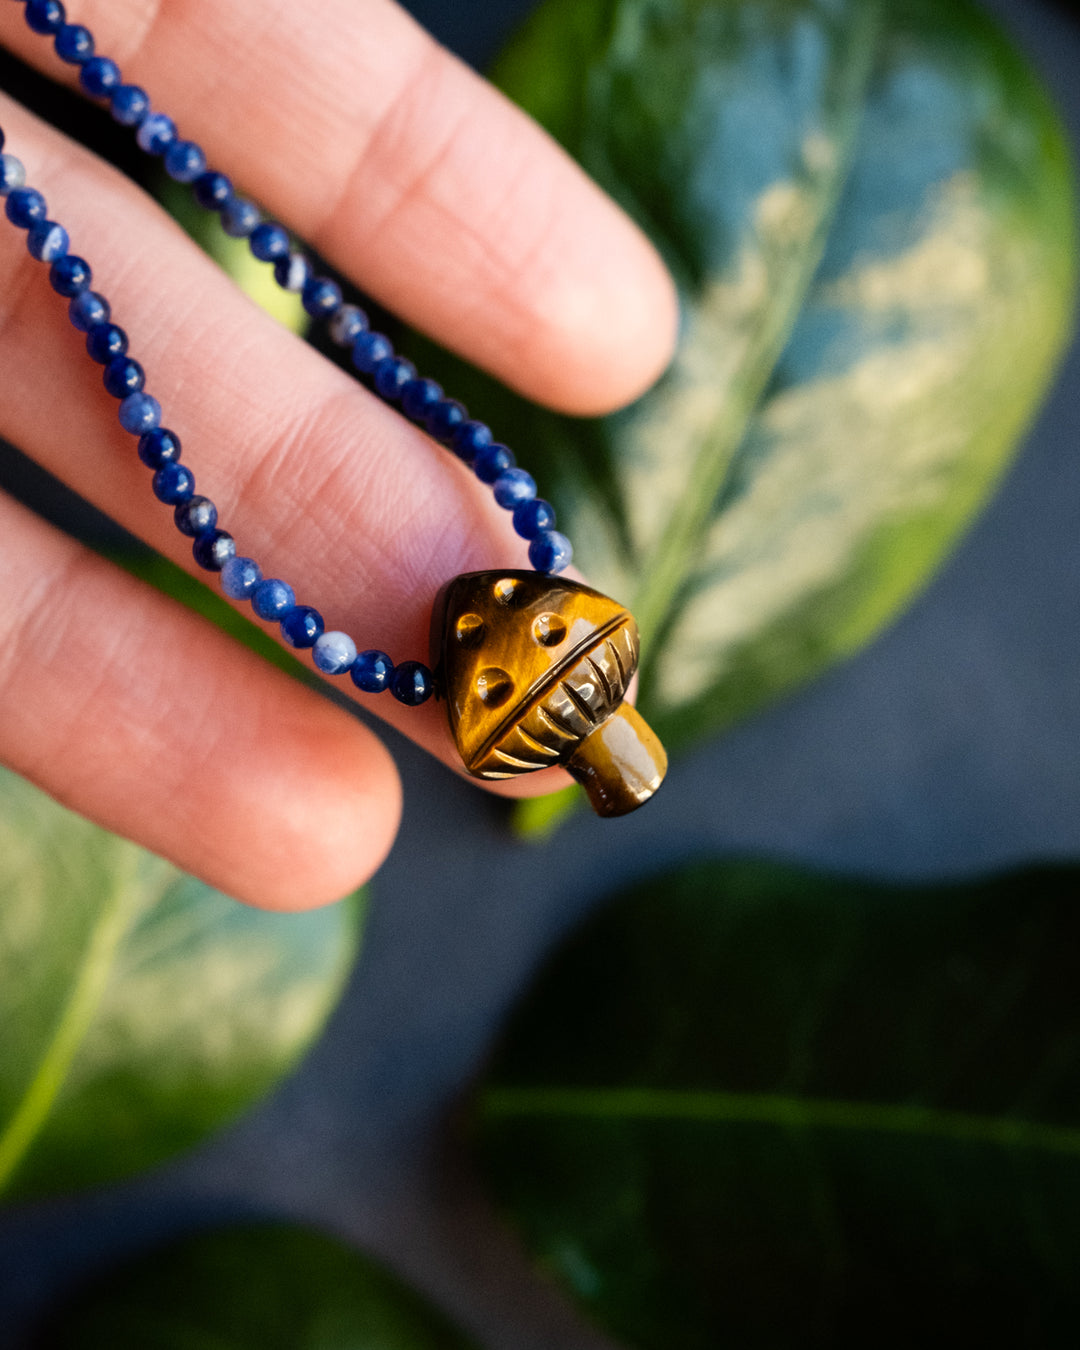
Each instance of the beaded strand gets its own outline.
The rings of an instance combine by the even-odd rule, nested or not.
[[[195,142],[181,139],[172,118],[152,110],[147,93],[138,86],[124,84],[116,62],[96,54],[93,36],[85,26],[68,23],[62,0],[23,0],[25,21],[34,32],[52,37],[59,58],[79,67],[79,84],[90,97],[108,102],[114,120],[133,129],[140,149],[163,160],[165,171],[177,182],[190,184],[198,206],[217,212],[227,235],[246,239],[253,256],[272,265],[275,279],[284,290],[298,293],[309,317],[327,322],[332,341],[351,350],[352,364],[378,396],[401,411],[459,457],[492,490],[497,504],[511,512],[515,531],[529,543],[529,561],[537,571],[554,574],[568,566],[573,552],[567,538],[556,530],[553,506],[538,496],[535,482],[485,424],[470,418],[464,404],[446,397],[436,381],[418,376],[415,366],[397,353],[386,335],[371,331],[367,315],[358,306],[345,303],[337,282],[317,274],[307,255],[293,246],[287,230],[237,193],[228,177],[208,167],[205,154]],[[258,618],[279,624],[283,639],[294,648],[311,649],[315,666],[326,675],[349,675],[360,690],[374,694],[388,689],[403,705],[418,706],[433,693],[433,674],[422,661],[395,663],[384,651],[360,650],[346,633],[325,630],[323,618],[313,607],[297,603],[293,588],[278,578],[264,578],[255,560],[238,555],[233,537],[218,526],[217,508],[209,498],[196,494],[194,474],[180,461],[181,443],[177,434],[161,425],[161,404],[145,390],[144,368],[128,355],[128,335],[112,321],[108,300],[92,289],[90,265],[71,253],[65,227],[48,219],[45,197],[27,184],[22,162],[3,152],[5,135],[0,128],[0,192],[9,221],[27,231],[27,248],[35,259],[50,264],[50,284],[69,301],[69,319],[86,337],[88,356],[103,367],[104,388],[119,401],[119,419],[125,430],[138,437],[138,456],[153,472],[152,488],[157,499],[173,507],[176,529],[192,539],[193,558],[202,569],[220,573],[223,592],[233,600],[249,600]]]

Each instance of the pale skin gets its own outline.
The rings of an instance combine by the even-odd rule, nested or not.
[[[580,415],[608,411],[644,391],[669,360],[677,322],[673,287],[657,255],[637,229],[534,124],[436,43],[390,0],[229,0],[70,0],[68,19],[88,25],[103,52],[256,200],[390,309],[539,402]],[[245,901],[272,908],[305,908],[343,896],[377,870],[397,831],[402,796],[395,767],[379,740],[357,720],[261,661],[215,628],[113,567],[0,494],[0,760],[69,806]],[[108,299],[199,483],[241,548],[338,628],[398,659],[426,658],[430,602],[441,585],[464,570],[525,565],[523,545],[488,492],[459,462],[253,306],[136,187],[0,94],[5,150],[19,158]],[[6,220],[0,228],[0,434],[164,554],[203,577],[159,501],[60,297]],[[454,761],[440,707],[356,697],[446,763]],[[0,1],[0,41],[32,64],[75,83],[47,39],[29,32],[16,5]],[[552,790],[562,779],[544,773],[508,789],[518,794]]]

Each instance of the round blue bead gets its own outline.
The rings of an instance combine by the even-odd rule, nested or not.
[[[44,35],[57,32],[65,22],[66,16],[64,7],[60,0],[29,0],[24,11],[24,19],[33,32]]]
[[[96,324],[87,332],[86,347],[88,354],[94,361],[104,365],[116,358],[126,354],[128,347],[128,337],[123,329],[112,323]]]
[[[535,481],[526,470],[514,467],[507,470],[497,478],[493,486],[493,494],[497,503],[503,508],[512,510],[519,504],[535,497],[537,489]]]
[[[433,680],[431,671],[422,663],[414,661],[405,661],[395,668],[391,682],[391,691],[395,699],[407,706],[418,706],[429,698],[433,689]]]
[[[195,495],[176,505],[174,513],[174,520],[177,530],[190,537],[196,537],[208,531],[213,530],[217,522],[218,515],[216,506],[208,497]]]
[[[472,464],[480,449],[492,443],[492,433],[486,425],[479,421],[471,420],[462,423],[455,431],[451,445],[454,453],[466,463]]]
[[[88,288],[92,276],[90,267],[84,260],[76,256],[68,254],[53,263],[50,269],[50,284],[57,293],[68,298],[76,297]]]
[[[171,144],[176,140],[177,132],[175,124],[171,118],[161,113],[148,113],[139,125],[136,135],[137,144],[146,152],[153,155],[162,155]]]
[[[264,221],[255,227],[250,234],[249,246],[253,255],[261,261],[275,261],[288,255],[290,245],[287,231],[278,223],[271,221]]]
[[[393,356],[393,348],[391,342],[384,334],[363,330],[356,338],[352,350],[352,361],[357,370],[365,374],[372,374],[379,362]]]
[[[266,579],[256,585],[251,596],[253,608],[259,617],[268,621],[280,621],[295,604],[295,593],[288,584],[278,579]]]
[[[328,330],[332,340],[342,346],[351,346],[359,334],[368,327],[367,315],[356,305],[342,305],[331,318]]]
[[[513,526],[518,535],[527,540],[533,540],[539,533],[553,529],[556,521],[555,510],[546,500],[535,497],[518,503],[513,512]]]
[[[230,598],[238,600],[249,599],[256,586],[263,580],[261,569],[251,558],[235,556],[222,567],[221,583],[223,592]]]
[[[573,551],[569,540],[556,530],[546,530],[537,535],[530,544],[528,552],[531,565],[539,572],[552,574],[560,572],[568,566],[573,556]]]
[[[181,440],[172,430],[159,427],[141,435],[137,448],[140,460],[149,467],[159,469],[168,464],[179,461],[181,453]]]
[[[314,277],[307,282],[302,291],[302,303],[306,312],[314,318],[325,318],[335,314],[342,304],[342,293],[337,283],[326,277]]]
[[[459,426],[467,420],[467,411],[461,403],[455,400],[444,398],[433,404],[427,415],[426,423],[429,433],[439,442],[449,444]]]
[[[224,174],[214,171],[202,173],[195,181],[193,187],[194,196],[198,204],[205,209],[222,210],[234,196],[234,190],[231,180]]]
[[[206,170],[206,156],[196,142],[177,140],[167,146],[164,156],[164,165],[167,173],[175,181],[186,183],[195,182]]]
[[[416,370],[412,363],[402,357],[392,356],[380,361],[373,372],[375,389],[382,398],[395,401],[399,398],[402,390],[407,383],[416,376]]]
[[[357,648],[353,641],[347,634],[338,631],[324,632],[314,644],[313,655],[314,665],[325,674],[336,675],[343,674],[351,668],[357,657]]]
[[[194,559],[199,566],[208,571],[219,572],[236,555],[236,546],[234,538],[228,532],[218,529],[211,529],[200,534],[194,541],[192,551]]]
[[[474,461],[473,468],[478,480],[492,485],[501,475],[514,466],[514,455],[505,445],[496,442],[480,448]]]
[[[117,123],[127,126],[138,126],[150,110],[149,97],[141,87],[133,85],[121,85],[112,92],[110,103],[111,115]]]
[[[250,235],[260,222],[261,217],[258,208],[248,200],[234,195],[221,211],[221,221],[225,233],[232,237],[242,238]]]
[[[381,651],[372,649],[359,653],[350,669],[351,678],[357,687],[366,693],[382,693],[389,685],[394,671],[394,667],[389,655]]]
[[[114,397],[122,399],[141,390],[145,384],[145,372],[139,363],[124,354],[111,359],[106,365],[103,374],[103,382],[107,392]]]
[[[311,263],[301,251],[293,251],[278,259],[274,264],[274,278],[278,285],[290,293],[301,293],[311,277]]]
[[[24,186],[26,179],[25,167],[15,156],[3,153],[0,157],[0,195],[5,197],[14,190]]]
[[[82,65],[79,74],[79,82],[84,91],[92,97],[99,98],[105,97],[121,85],[121,72],[117,64],[109,58],[101,56],[93,56]]]
[[[47,213],[47,206],[44,196],[34,188],[20,187],[11,191],[7,196],[5,207],[7,217],[17,227],[27,229],[35,222],[45,220]]]
[[[295,606],[281,621],[281,632],[284,639],[290,646],[300,649],[312,648],[325,629],[322,617],[314,608],[307,606]]]
[[[95,325],[108,322],[110,315],[109,303],[98,292],[84,290],[71,301],[68,313],[73,326],[86,334]]]
[[[131,394],[120,403],[118,413],[120,422],[124,429],[133,434],[140,435],[160,425],[161,409],[158,400],[144,392],[137,392]]]
[[[54,40],[54,47],[59,57],[66,62],[81,65],[94,55],[94,39],[89,30],[82,25],[65,23],[57,31]]]
[[[405,415],[416,421],[425,421],[430,410],[443,396],[443,389],[436,381],[427,378],[411,379],[402,390],[401,405]]]
[[[154,475],[152,482],[152,489],[156,497],[165,504],[175,506],[193,497],[195,482],[194,475],[187,467],[175,461],[163,463]]]
[[[33,222],[29,230],[27,240],[27,247],[32,256],[37,260],[50,263],[54,262],[67,254],[69,239],[67,231],[57,223],[46,220]]]

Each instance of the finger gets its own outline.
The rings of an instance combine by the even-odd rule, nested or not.
[[[339,899],[372,874],[386,854],[398,825],[401,792],[387,752],[361,723],[235,644],[208,623],[115,569],[0,494],[0,534],[5,582],[0,601],[0,758],[67,805],[147,847],[228,893],[262,906],[294,909]]]
[[[236,536],[239,550],[294,587],[299,601],[317,606],[330,629],[346,630],[360,647],[386,649],[395,660],[426,659],[432,601],[440,587],[460,572],[523,564],[525,550],[506,517],[464,465],[251,305],[160,211],[130,184],[21,110],[0,100],[0,121],[8,132],[8,148],[33,167],[30,176],[72,235],[72,250],[92,261],[95,287],[108,296],[169,426],[179,434],[199,488],[218,504],[222,526]],[[135,456],[135,440],[120,428],[112,399],[41,265],[31,260],[13,226],[0,226],[0,370],[18,373],[17,392],[0,400],[0,436],[21,446],[95,505],[195,573],[189,541],[172,529],[171,514],[149,491],[149,472]],[[406,709],[385,695],[358,699],[449,763],[457,764],[441,710],[433,703]],[[543,792],[564,779],[538,775],[510,789],[514,794]]]
[[[431,39],[391,0],[310,0],[269,10],[258,0],[126,0],[71,0],[71,17],[90,26],[101,50],[120,62],[126,80],[144,85],[154,102],[206,149],[213,163],[242,182],[263,204],[390,308],[532,397],[577,413],[595,413],[628,401],[652,381],[670,356],[677,319],[673,288],[656,254],[643,236],[536,125]],[[45,39],[30,33],[11,4],[0,8],[0,39],[42,69],[73,79]]]

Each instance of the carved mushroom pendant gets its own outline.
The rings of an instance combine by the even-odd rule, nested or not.
[[[562,764],[586,790],[594,810],[602,816],[618,816],[635,809],[656,792],[668,766],[663,745],[633,707],[622,702],[639,660],[638,630],[631,613],[604,595],[572,581],[524,571],[489,571],[462,575],[445,587],[436,602],[432,628],[433,662],[438,672],[437,686],[447,702],[450,730],[468,772],[483,779],[500,779]]]

